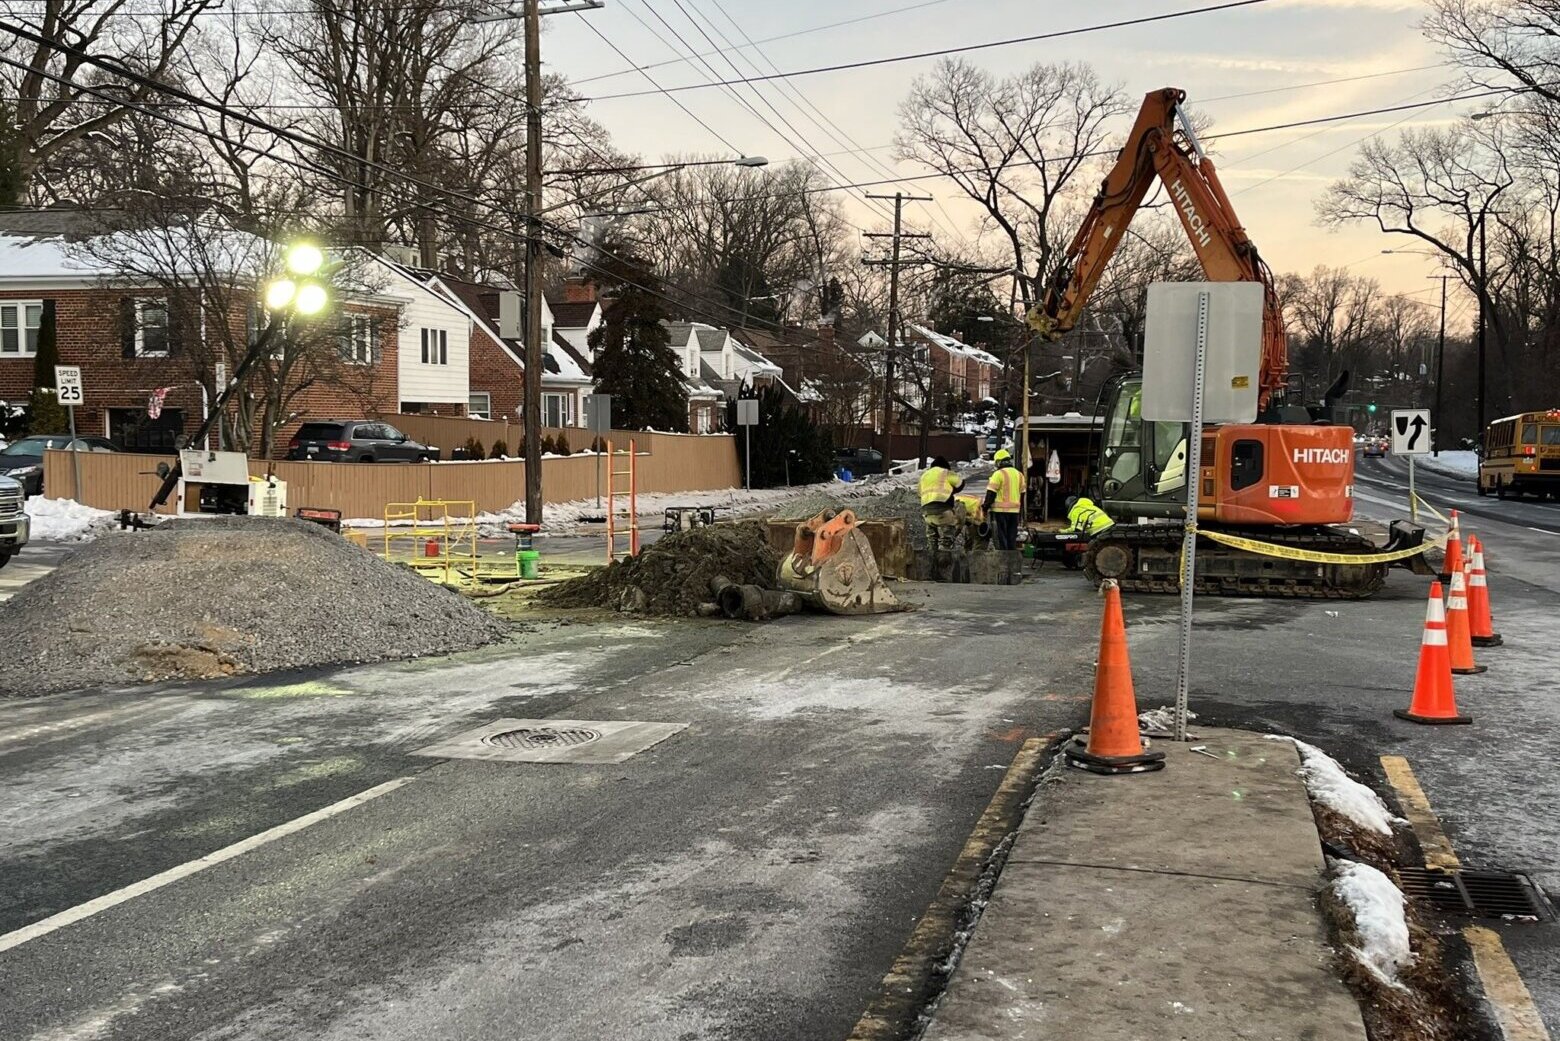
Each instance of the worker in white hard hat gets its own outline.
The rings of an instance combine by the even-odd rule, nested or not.
[[[998,469],[990,477],[983,508],[991,521],[994,547],[998,550],[1016,550],[1020,515],[1026,487],[1026,477],[1014,466],[1011,452],[1001,448],[993,457]]]

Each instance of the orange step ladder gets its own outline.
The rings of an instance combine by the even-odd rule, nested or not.
[[[640,548],[637,502],[637,489],[636,442],[630,439],[626,454],[614,450],[612,440],[605,441],[607,471],[606,555],[609,564],[618,557],[618,540],[626,537],[628,541],[627,556],[638,556]],[[617,511],[626,499],[626,524],[621,524]],[[626,469],[618,470],[618,464],[626,460]],[[626,479],[626,488],[621,485]]]

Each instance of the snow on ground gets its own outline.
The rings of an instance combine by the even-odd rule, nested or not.
[[[1168,732],[1174,730],[1175,720],[1175,707],[1167,705],[1152,709],[1139,713],[1138,718],[1140,729],[1153,732]],[[1187,715],[1188,721],[1197,719],[1197,713],[1188,710]]]
[[[1457,478],[1473,480],[1478,477],[1479,457],[1475,451],[1443,451],[1438,455],[1430,454],[1416,457],[1416,465],[1432,471]]]
[[[1405,896],[1387,875],[1368,864],[1339,860],[1333,862],[1332,891],[1353,915],[1360,944],[1349,948],[1349,953],[1368,971],[1386,985],[1402,989],[1398,974],[1413,962],[1409,930],[1405,915]]]
[[[1299,752],[1302,763],[1299,773],[1312,800],[1329,808],[1365,829],[1389,836],[1393,834],[1394,825],[1403,822],[1394,816],[1374,790],[1350,777],[1340,764],[1318,748],[1300,740],[1281,735],[1269,735],[1269,739],[1292,741]]]
[[[90,540],[118,525],[116,513],[84,506],[70,499],[54,499],[42,497],[31,497],[26,501],[25,510],[31,519],[30,538],[40,541],[65,542],[80,542]]]

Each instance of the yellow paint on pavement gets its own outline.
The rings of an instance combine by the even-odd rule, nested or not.
[[[1488,927],[1471,925],[1464,928],[1462,935],[1468,944],[1487,997],[1494,1011],[1505,1041],[1550,1041],[1551,1036],[1545,1026],[1529,992],[1498,933]]]
[[[1389,781],[1397,792],[1404,812],[1420,844],[1427,867],[1456,871],[1461,865],[1453,848],[1407,760],[1400,756],[1387,755],[1379,758]]]

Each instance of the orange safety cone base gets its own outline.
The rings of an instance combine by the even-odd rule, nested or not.
[[[1398,718],[1424,725],[1464,725],[1473,723],[1472,717],[1461,715],[1438,717],[1424,716],[1405,710],[1394,710],[1393,714]]]
[[[1102,756],[1089,753],[1082,737],[1078,737],[1064,749],[1064,758],[1068,764],[1079,769],[1102,775],[1114,775],[1149,772],[1165,768],[1165,752],[1146,752],[1132,756]]]
[[[1476,666],[1464,668],[1452,668],[1452,673],[1456,675],[1474,675],[1484,673],[1488,671],[1488,667],[1481,665],[1474,665]]]
[[[1483,647],[1492,647],[1503,646],[1504,641],[1500,634],[1495,633],[1488,636],[1472,636],[1471,640],[1474,646]]]

